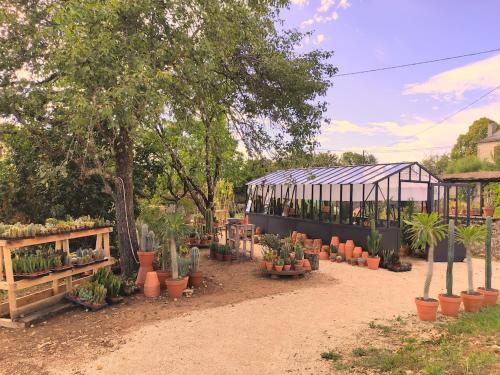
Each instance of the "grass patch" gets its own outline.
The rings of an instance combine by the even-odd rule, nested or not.
[[[373,347],[358,347],[351,352],[352,357],[336,363],[336,368],[344,365],[348,368],[370,369],[386,373],[399,374],[404,374],[409,370],[415,373],[431,375],[452,374],[490,374],[497,373],[500,360],[500,351],[497,346],[500,341],[500,305],[472,314],[463,313],[457,321],[442,325],[436,324],[437,335],[430,339],[420,340],[417,333],[412,336],[408,331],[394,330],[390,327],[370,322],[369,327],[387,333],[387,340],[401,343],[396,349],[392,350]]]
[[[335,362],[341,359],[342,357],[340,354],[332,351],[327,351],[329,352],[325,352],[321,353],[321,358],[327,360],[334,362]]]

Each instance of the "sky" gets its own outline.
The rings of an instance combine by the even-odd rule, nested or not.
[[[450,115],[468,105],[500,84],[500,51],[487,54],[393,70],[333,78],[333,84],[325,99],[328,103],[327,115],[331,120],[322,127],[318,150],[371,152],[382,162],[419,161],[425,157],[450,151],[459,134],[466,132],[473,121],[481,117],[488,117],[500,123],[500,88],[455,116]],[[498,22],[500,11],[500,1],[466,0],[292,0],[290,8],[281,13],[285,28],[293,28],[313,34],[297,46],[297,52],[306,52],[317,48],[335,51],[331,61],[339,70],[339,74],[459,55],[500,48],[500,28]]]

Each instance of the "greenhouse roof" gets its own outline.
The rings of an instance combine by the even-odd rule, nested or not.
[[[376,183],[413,166],[417,166],[425,170],[421,165],[415,162],[366,165],[341,166],[329,167],[307,168],[283,170],[273,172],[261,177],[248,182],[247,185],[270,185],[289,184],[310,185],[329,184],[333,185],[344,184],[369,184]],[[437,182],[437,177],[433,176]]]

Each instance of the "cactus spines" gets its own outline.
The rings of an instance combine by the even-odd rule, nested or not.
[[[193,273],[198,272],[199,266],[199,261],[200,253],[198,247],[194,247],[192,248],[191,249],[191,270]]]
[[[141,225],[140,242],[140,249],[143,251],[148,251],[146,250],[147,242],[147,238],[149,231],[148,225],[144,223]]]
[[[146,242],[145,251],[152,251],[154,250],[155,242],[155,234],[153,231],[149,231],[149,232],[147,235]]]
[[[492,231],[492,218],[487,216],[486,223],[486,228],[485,251],[485,286],[486,290],[491,290],[492,286],[491,287],[492,271],[492,255],[491,251]]]
[[[448,250],[446,278],[446,282],[447,296],[453,296],[453,272],[454,256],[455,234],[455,224],[453,219],[450,219],[448,229]]]

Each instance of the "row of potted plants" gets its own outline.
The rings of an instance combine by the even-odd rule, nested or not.
[[[94,228],[111,226],[110,222],[101,218],[93,219],[88,216],[84,216],[76,219],[60,220],[52,218],[46,220],[45,224],[24,224],[18,223],[11,225],[0,223],[0,239],[9,240],[13,240],[31,238],[38,236],[45,236],[55,234],[65,233],[73,231],[90,229]]]
[[[454,220],[450,220],[447,229],[445,224],[441,224],[437,213],[422,214],[416,214],[413,221],[407,223],[410,229],[412,241],[415,247],[429,247],[428,258],[428,269],[424,286],[424,295],[415,299],[418,315],[421,320],[435,320],[438,307],[441,304],[441,311],[444,315],[457,316],[462,301],[466,312],[478,312],[483,306],[496,305],[499,293],[498,289],[493,289],[491,285],[492,274],[491,269],[491,251],[492,219],[487,217],[486,226],[475,225],[455,228]],[[446,277],[446,294],[440,294],[437,300],[429,297],[429,291],[433,273],[434,251],[435,245],[445,237],[448,233],[448,263]],[[466,250],[466,257],[468,280],[467,290],[461,292],[459,297],[453,293],[453,276],[454,246],[455,242],[463,244]],[[485,240],[485,286],[475,290],[473,283],[473,272],[471,248]]]
[[[215,259],[219,261],[231,261],[232,259],[232,252],[230,246],[226,244],[222,245],[216,242],[212,242],[209,248],[210,248],[210,257],[211,259]]]
[[[261,264],[261,269],[268,271],[272,271],[273,270],[280,273],[284,273],[292,271],[296,271],[300,272],[304,269],[307,271],[311,271],[311,265],[309,260],[304,257],[304,249],[301,243],[294,241],[293,237],[287,237],[281,240],[278,236],[271,234],[265,234],[260,238],[263,260]]]

